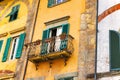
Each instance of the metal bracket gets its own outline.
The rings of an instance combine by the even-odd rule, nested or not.
[[[38,69],[39,63],[34,63],[36,68],[37,71]]]
[[[53,64],[50,60],[49,65],[49,67],[52,68],[52,64]]]
[[[68,58],[64,58],[64,66],[68,65],[67,64],[67,62]]]

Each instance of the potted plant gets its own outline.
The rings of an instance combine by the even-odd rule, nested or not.
[[[66,38],[66,33],[61,33],[63,34],[59,35],[60,39],[63,40]]]

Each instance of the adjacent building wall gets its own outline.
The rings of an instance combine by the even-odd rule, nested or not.
[[[120,15],[120,11],[119,9],[120,5],[119,4],[120,0],[99,0],[98,5],[99,5],[98,12],[99,16],[98,14],[98,37],[97,36],[98,41],[97,52],[97,73],[101,73],[101,76],[102,74],[101,78],[98,80],[119,80],[120,78],[120,76],[113,76],[114,73],[110,74],[106,75],[108,76],[103,77],[102,73],[108,73],[110,72],[110,56],[109,45],[110,47],[109,42],[109,30],[113,30],[119,32],[120,28],[120,17],[119,13]]]

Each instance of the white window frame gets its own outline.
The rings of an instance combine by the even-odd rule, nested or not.
[[[19,42],[19,37],[17,36],[17,37],[15,37],[12,39],[12,42],[11,41],[10,56],[9,56],[9,60],[14,60],[15,59],[16,53],[17,53],[18,43]],[[15,42],[16,39],[16,42]],[[14,50],[14,51],[13,51]],[[12,56],[13,56],[13,57]],[[12,58],[11,58],[12,57]]]

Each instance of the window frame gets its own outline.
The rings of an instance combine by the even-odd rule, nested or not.
[[[16,53],[15,58],[18,59],[21,57],[23,49],[25,39],[26,35],[25,31],[24,33],[22,33],[19,35],[17,36],[19,36],[18,45],[16,49]],[[2,62],[5,62],[9,60],[10,54],[11,42],[13,37],[8,37],[10,38],[7,38],[6,44],[3,55],[2,60]]]
[[[73,77],[73,80],[76,80],[78,77],[78,72],[69,72],[71,73],[67,73],[56,75],[54,77],[55,80],[59,80],[63,78],[68,78]]]
[[[8,54],[10,55],[8,57],[9,60],[14,60],[16,56],[16,53],[17,53],[17,48],[18,48],[19,40],[21,38],[18,36],[13,37],[12,40],[10,44],[10,50],[9,50],[10,52]],[[15,42],[15,39],[17,39],[17,42]],[[13,57],[12,56],[13,56]],[[12,57],[12,58],[11,57]]]
[[[48,0],[48,8],[52,8],[51,7],[59,5],[69,1],[71,0],[61,0],[61,2],[56,1],[58,0],[54,0],[52,1]]]
[[[10,16],[9,21],[9,22],[13,21],[17,19],[20,6],[20,4],[13,6],[11,11],[6,17]]]

